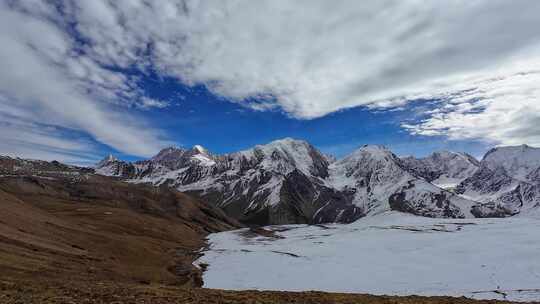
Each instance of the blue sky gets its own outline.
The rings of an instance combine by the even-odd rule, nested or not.
[[[314,119],[299,119],[292,117],[280,109],[261,111],[250,109],[211,93],[203,86],[190,87],[182,84],[173,79],[155,77],[142,77],[141,85],[150,98],[167,101],[171,106],[160,109],[144,109],[138,111],[151,120],[153,125],[167,132],[169,138],[178,146],[190,147],[196,144],[202,145],[214,153],[227,153],[249,148],[258,144],[264,144],[276,139],[289,137],[306,140],[324,152],[340,157],[365,144],[383,144],[399,155],[411,155],[424,156],[437,150],[448,149],[468,152],[479,157],[489,148],[489,144],[479,141],[452,141],[442,136],[437,137],[416,135],[412,135],[401,127],[402,122],[415,121],[422,118],[422,111],[428,109],[425,101],[419,101],[404,108],[374,111],[364,107],[358,107],[342,110]],[[129,155],[119,155],[126,159],[138,159]],[[109,153],[119,153],[108,148]]]
[[[493,145],[540,145],[540,62],[540,2],[535,0],[425,1],[394,0],[373,2],[312,0],[308,1],[250,0],[224,1],[166,0],[151,2],[140,0],[94,1],[44,0],[0,0],[0,154],[91,165],[109,152],[129,160],[151,157],[164,147],[174,145],[188,147],[199,143],[215,153],[233,152],[284,137],[305,139],[326,153],[343,156],[362,144],[383,144],[399,155],[423,156],[440,149],[469,152],[478,158]]]

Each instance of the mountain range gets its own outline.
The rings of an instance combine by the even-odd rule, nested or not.
[[[526,213],[538,212],[540,204],[540,149],[524,145],[515,147],[501,147],[490,150],[480,162],[469,154],[444,151],[436,152],[425,158],[404,157],[400,158],[385,147],[376,145],[365,145],[339,160],[322,153],[306,141],[286,138],[235,153],[216,155],[198,145],[190,149],[171,147],[164,149],[151,159],[133,162],[122,161],[110,155],[96,165],[95,172],[102,175],[113,176],[132,183],[146,183],[162,187],[170,187],[195,196],[220,208],[230,216],[248,225],[260,225],[301,223],[316,224],[332,222],[349,223],[363,217],[393,210],[429,217],[446,218],[503,217]]]

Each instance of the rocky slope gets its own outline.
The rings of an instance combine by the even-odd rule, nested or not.
[[[489,151],[482,160],[478,169],[473,176],[465,180],[457,187],[456,192],[466,197],[481,203],[474,207],[472,211],[476,217],[502,217],[520,214],[527,214],[539,212],[540,207],[540,181],[539,177],[540,167],[540,149],[524,145],[522,146],[496,148]]]
[[[341,160],[336,160],[324,155],[307,142],[287,138],[240,152],[222,155],[213,155],[198,145],[191,149],[167,148],[151,159],[132,163],[126,163],[110,157],[101,162],[96,168],[96,172],[120,177],[135,183],[150,183],[157,186],[164,185],[196,195],[221,208],[229,215],[247,224],[277,224],[300,223],[351,222],[363,216],[393,209],[431,217],[471,217],[470,208],[474,203],[443,190],[412,172],[405,162],[383,147],[371,146],[363,147]]]

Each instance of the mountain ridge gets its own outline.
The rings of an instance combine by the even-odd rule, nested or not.
[[[190,150],[177,148],[178,155],[172,158],[174,165],[155,157],[148,160],[129,163],[116,160],[110,164],[112,168],[120,167],[124,170],[112,170],[120,177],[135,183],[150,183],[157,186],[165,185],[197,196],[221,208],[229,215],[245,223],[258,225],[275,224],[340,222],[347,223],[364,216],[390,210],[396,210],[429,217],[453,217],[457,218],[481,216],[482,204],[491,203],[467,196],[466,191],[456,191],[479,170],[481,163],[469,154],[459,152],[437,151],[424,158],[398,157],[385,146],[377,145],[364,145],[341,159],[331,159],[306,141],[289,138],[285,138],[237,152],[215,155],[203,148]],[[202,163],[193,159],[193,155],[204,155],[212,163]],[[187,152],[197,150],[195,154]]]
[[[399,157],[386,147],[379,145],[364,145],[343,158],[335,160],[328,157],[306,141],[286,138],[237,152],[217,155],[198,145],[191,148],[167,147],[150,159],[133,162],[126,162],[109,155],[94,168],[95,173],[114,177],[133,183],[147,183],[152,185],[169,187],[195,196],[223,210],[230,216],[248,225],[289,224],[303,223],[316,224],[331,222],[350,223],[362,217],[392,210],[424,216],[461,218],[472,217],[503,217],[532,212],[540,208],[540,164],[538,149],[527,146],[501,147],[490,150],[480,162],[466,153],[439,151],[423,158]],[[61,170],[69,170],[69,166],[52,162]],[[523,163],[520,152],[531,156]],[[501,164],[496,163],[501,159],[506,161]],[[37,166],[45,166],[38,161]],[[439,184],[442,180],[448,184]]]

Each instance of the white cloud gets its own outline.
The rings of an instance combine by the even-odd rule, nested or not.
[[[92,52],[107,63],[145,65],[136,54],[140,46],[151,46],[150,61],[161,73],[174,76],[189,84],[203,83],[216,93],[258,110],[265,110],[279,106],[296,118],[314,118],[345,108],[363,105],[373,109],[403,106],[416,97],[433,98],[446,97],[446,114],[437,114],[420,125],[409,130],[424,135],[446,135],[453,139],[481,139],[500,143],[537,142],[533,134],[516,137],[516,128],[525,130],[533,118],[521,119],[525,109],[536,110],[539,96],[536,82],[522,79],[510,74],[539,69],[540,21],[540,1],[486,1],[380,1],[376,2],[342,1],[172,1],[143,4],[137,0],[106,7],[79,10],[80,30],[96,44]],[[493,123],[492,115],[502,108],[505,112],[505,122]],[[450,98],[465,89],[474,90],[459,99]],[[508,77],[506,81],[488,82],[496,75]],[[514,67],[523,57],[528,60],[519,71]],[[254,96],[261,97],[257,102],[244,101]],[[466,107],[480,107],[475,114]]]
[[[139,106],[144,109],[153,108],[165,108],[169,106],[170,104],[169,102],[146,97],[142,97],[141,100],[141,102]]]
[[[498,71],[492,71],[491,77],[473,76],[455,84],[453,90],[433,97],[441,98],[436,109],[425,113],[427,117],[418,122],[402,125],[413,134],[432,136],[445,136],[457,140],[469,139],[486,141],[493,144],[512,145],[528,144],[540,146],[540,72],[537,62],[526,61]]]
[[[43,124],[86,132],[97,141],[108,145],[120,151],[135,155],[148,156],[169,142],[163,141],[160,132],[148,127],[141,118],[116,108],[138,103],[153,106],[143,100],[136,88],[130,86],[128,76],[107,70],[87,56],[75,53],[77,44],[64,28],[51,21],[48,15],[41,15],[43,10],[35,11],[35,15],[0,4],[0,70],[0,92],[2,108],[23,117],[35,124]],[[2,138],[10,137],[31,140],[45,135],[40,132],[34,132],[37,128],[23,130],[16,128],[2,128]],[[2,153],[9,153],[17,146],[3,146]]]
[[[447,135],[453,138],[479,138],[508,143],[516,131],[515,119],[534,122],[535,118],[520,112],[537,109],[538,92],[533,81],[522,80],[510,75],[517,57],[527,56],[529,65],[520,72],[540,69],[540,61],[534,53],[540,42],[540,1],[530,0],[385,1],[367,2],[354,0],[336,1],[317,0],[301,1],[270,0],[192,1],[93,0],[60,2],[61,13],[45,1],[23,0],[0,6],[0,91],[38,122],[86,131],[98,141],[130,154],[149,155],[163,144],[159,132],[146,125],[140,117],[126,116],[117,107],[164,107],[167,103],[147,98],[131,76],[103,68],[109,66],[157,73],[161,76],[172,76],[187,84],[203,84],[216,94],[260,111],[280,107],[292,116],[303,119],[319,117],[341,109],[363,105],[372,108],[388,108],[406,105],[409,99],[420,96],[428,98],[440,97],[442,92],[449,92],[441,113],[435,113],[420,124],[409,124],[407,129],[422,135]],[[506,112],[505,123],[496,128],[484,122],[501,109]],[[497,83],[509,87],[501,91],[487,84],[494,71],[509,80]],[[463,127],[472,125],[484,128],[462,135]],[[459,90],[464,87],[473,90],[459,99]],[[534,140],[534,133],[515,140]],[[478,81],[479,90],[469,80]],[[478,107],[476,111],[467,111],[467,107]]]
[[[79,31],[92,44],[87,50],[93,59],[102,63],[124,66],[136,65],[142,68],[156,68],[160,73],[176,77],[189,84],[203,83],[214,92],[242,103],[243,99],[256,96],[273,96],[266,103],[276,103],[286,111],[299,118],[313,118],[344,108],[362,105],[378,105],[389,106],[401,101],[400,96],[432,90],[439,81],[454,76],[492,67],[510,59],[512,55],[540,42],[540,20],[537,15],[540,3],[533,0],[506,1],[502,0],[458,1],[447,2],[433,1],[380,1],[368,3],[357,1],[205,1],[81,1],[71,10]],[[253,105],[261,108],[261,101]]]
[[[275,96],[279,105],[294,116],[301,118],[313,118],[347,107],[385,103],[414,92],[430,91],[435,85],[433,81],[495,66],[525,48],[538,43],[540,22],[536,12],[540,11],[540,3],[536,1],[457,1],[451,2],[429,1],[382,1],[371,3],[351,1],[189,1],[184,5],[180,2],[156,2],[145,5],[129,0],[130,5],[120,5],[115,9],[116,15],[89,12],[111,9],[85,10],[81,12],[81,31],[99,46],[94,48],[94,53],[108,61],[123,64],[136,59],[137,48],[151,44],[153,62],[161,72],[173,75],[188,83],[204,83],[216,93],[238,100],[261,94]],[[99,28],[84,25],[100,23]]]

